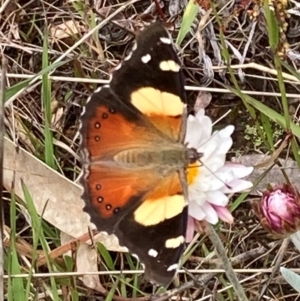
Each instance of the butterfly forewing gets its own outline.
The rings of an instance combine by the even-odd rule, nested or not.
[[[86,204],[84,210],[90,214],[92,222],[96,225],[98,230],[116,234],[121,245],[128,247],[131,253],[136,254],[145,266],[147,279],[167,286],[175,274],[184,246],[184,241],[187,224],[187,199],[185,181],[182,176],[188,163],[187,151],[181,140],[182,116],[185,111],[185,99],[183,79],[180,64],[168,34],[161,24],[155,23],[139,34],[134,51],[113,74],[110,84],[95,92],[88,101],[81,118],[81,131],[84,175],[81,182],[84,188],[83,198]]]
[[[181,117],[184,111],[184,105],[186,102],[186,97],[184,89],[184,78],[180,66],[180,62],[176,54],[170,35],[160,23],[155,23],[138,35],[133,51],[122,63],[121,67],[114,72],[110,85],[111,89],[116,96],[126,102],[131,102],[143,113],[151,116],[151,120],[157,128],[161,129],[164,134],[170,136],[174,139],[178,139],[181,123]]]

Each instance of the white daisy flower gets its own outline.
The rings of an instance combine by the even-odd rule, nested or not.
[[[195,116],[189,115],[187,122],[187,132],[185,142],[188,147],[197,149],[198,153],[203,154],[200,161],[190,165],[188,169],[189,217],[189,223],[187,237],[187,241],[191,240],[194,230],[194,220],[200,221],[205,220],[212,224],[216,224],[219,218],[229,223],[233,222],[233,217],[226,207],[230,199],[227,194],[239,192],[248,189],[252,187],[252,183],[241,179],[248,175],[253,171],[253,167],[248,167],[238,164],[230,163],[226,163],[226,155],[232,145],[232,140],[231,136],[234,130],[234,126],[230,125],[219,131],[212,132],[212,122],[210,118],[204,115],[204,111],[202,108]]]

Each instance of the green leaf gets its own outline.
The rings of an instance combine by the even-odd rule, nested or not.
[[[248,95],[244,95],[245,99],[248,103],[271,119],[285,129],[286,129],[286,124],[285,117],[279,114],[279,113],[267,106]],[[300,140],[300,127],[295,124],[296,123],[291,122],[290,124],[290,128],[292,132],[292,134],[299,138]],[[231,88],[229,89],[238,95],[238,93],[235,89]]]
[[[51,126],[51,83],[49,77],[49,73],[45,73],[42,77],[42,90],[41,92],[43,104],[45,124],[44,132],[45,138],[45,163],[50,167],[54,169],[56,167],[54,159],[54,155],[53,138],[51,129],[50,124]],[[48,51],[48,41],[47,36],[48,38],[47,32],[45,32],[44,37],[43,52],[42,59],[42,63],[43,69],[47,68],[49,64]]]
[[[269,41],[270,46],[273,51],[276,51],[279,41],[279,29],[278,24],[275,13],[274,8],[274,6],[270,6],[270,5],[268,0],[264,0],[264,7],[267,24],[268,33]]]
[[[296,291],[300,293],[300,276],[294,272],[286,268],[282,267],[281,266],[280,271],[283,277]]]
[[[21,185],[22,185],[23,194],[26,201],[27,208],[31,218],[33,234],[34,239],[38,239],[41,245],[46,256],[47,266],[50,272],[52,272],[56,270],[54,266],[50,261],[48,254],[50,250],[50,248],[46,239],[43,232],[43,228],[41,227],[41,223],[42,219],[38,214],[35,207],[32,197],[27,187],[23,181],[22,181]],[[50,278],[50,282],[51,288],[49,286],[49,290],[51,291],[54,300],[61,300],[58,293],[57,286],[55,281],[55,277],[51,276]],[[45,282],[44,285],[46,285]],[[27,300],[29,299],[24,299]]]
[[[97,248],[106,265],[109,268],[107,269],[114,270],[115,268],[114,263],[112,259],[110,254],[104,246],[103,244],[99,243],[97,243]]]
[[[186,7],[182,20],[181,26],[177,37],[176,43],[179,45],[180,45],[189,31],[193,23],[198,12],[198,4],[194,1],[196,0],[190,0],[187,6]]]
[[[17,215],[16,206],[16,201],[13,189],[11,195],[10,218],[11,226],[10,241],[11,243],[9,249],[9,268],[8,275],[16,275],[21,274],[21,267],[18,258],[16,243],[16,213]],[[8,300],[12,301],[23,300],[25,296],[25,291],[23,282],[23,278],[16,278],[8,277]]]
[[[114,298],[115,294],[115,290],[117,289],[119,282],[119,280],[117,280],[112,286],[105,299],[105,301],[112,301]]]
[[[6,90],[4,100],[5,101],[9,100],[12,97],[16,94],[22,89],[30,86],[30,83],[38,77],[47,73],[69,62],[71,60],[66,60],[68,61],[65,61],[54,63],[48,66],[37,74],[33,76],[32,77],[32,78],[24,80],[24,81],[18,83],[11,87],[7,89]]]

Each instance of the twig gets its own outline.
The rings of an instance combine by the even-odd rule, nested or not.
[[[4,152],[3,154],[4,146],[4,112],[5,90],[5,85],[7,66],[7,61],[3,55],[2,60],[1,80],[0,83],[0,186],[1,184],[0,191],[0,237],[1,235],[0,244],[0,301],[3,301],[4,295],[4,247],[3,243],[4,233],[4,220],[3,197],[3,160]]]
[[[273,270],[267,281],[261,291],[258,297],[257,298],[258,301],[261,300],[262,297],[269,286],[274,277],[274,275],[278,272],[284,256],[286,253],[290,240],[291,239],[287,238],[283,240],[281,247],[279,251],[279,254],[275,264],[273,268]]]
[[[208,235],[216,250],[216,252],[222,261],[223,269],[224,267],[227,276],[230,281],[237,296],[240,301],[248,301],[248,299],[239,281],[234,272],[231,264],[227,256],[226,251],[219,237],[211,224],[207,224]]]
[[[101,84],[105,85],[109,83],[109,80],[97,79],[89,78],[71,77],[55,76],[51,76],[50,74],[49,78],[53,81],[60,81],[80,83],[90,83]],[[185,89],[188,91],[202,91],[216,93],[223,93],[232,94],[232,93],[229,89],[219,88],[206,87],[194,86],[187,86],[186,84]],[[272,92],[258,91],[245,90],[241,90],[242,94],[274,97],[280,97],[281,93]],[[7,76],[9,78],[18,78],[25,79],[32,78],[32,75],[24,74],[20,74],[8,73]],[[290,98],[294,98],[298,99],[299,98],[299,94],[293,93],[288,93],[287,92],[286,97]]]
[[[131,0],[121,5],[121,7],[117,9],[110,15],[104,20],[102,21],[79,40],[58,58],[54,61],[52,65],[62,61],[76,48],[88,38],[105,25],[119,13],[124,10],[127,6],[135,3],[141,0]],[[43,75],[37,76],[34,75],[32,80],[27,86],[21,89],[16,93],[11,98],[6,101],[6,104],[10,104],[12,102],[17,98],[34,83],[36,82],[40,83],[40,79]]]

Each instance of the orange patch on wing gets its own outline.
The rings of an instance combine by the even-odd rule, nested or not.
[[[89,151],[91,157],[91,161],[100,161],[110,160],[115,154],[124,150],[127,150],[132,147],[146,147],[152,144],[158,144],[163,143],[162,138],[151,128],[143,126],[128,120],[119,112],[111,113],[106,106],[99,106],[96,110],[95,114],[89,120],[86,138],[84,136],[86,147]]]
[[[147,194],[147,199],[153,201],[158,201],[162,198],[166,196],[171,196],[179,194],[183,194],[183,191],[180,180],[179,175],[177,172],[175,172],[162,178],[162,180],[158,186],[154,188],[151,192]]]
[[[99,216],[103,218],[111,218],[115,213],[119,213],[126,206],[134,205],[136,201],[135,199],[132,204],[130,204],[130,200],[135,196],[141,195],[151,189],[158,180],[151,171],[135,172],[130,170],[126,170],[113,166],[99,164],[95,164],[90,167],[87,181],[93,207],[99,212]]]
[[[141,203],[140,207],[147,202],[153,203],[157,207],[163,198],[172,208],[177,204],[168,202],[167,197],[178,196],[179,206],[182,206],[182,190],[179,178],[176,172],[164,177],[152,169],[142,170],[130,170],[119,168],[118,166],[107,164],[94,164],[90,166],[87,180],[89,192],[91,196],[91,202],[93,206],[98,212],[100,217],[105,219],[112,218],[117,213],[123,215],[134,206]]]
[[[182,116],[167,116],[151,114],[148,116],[153,125],[163,133],[174,141],[178,141],[180,133],[181,126]]]

